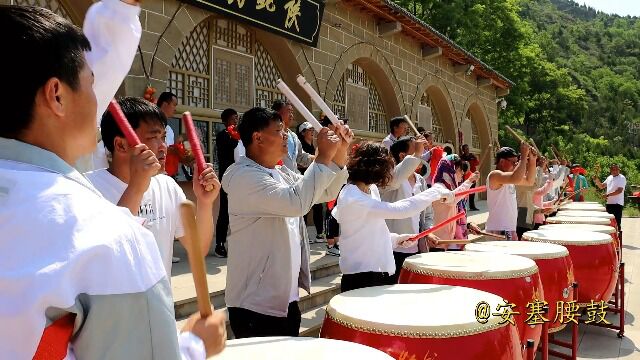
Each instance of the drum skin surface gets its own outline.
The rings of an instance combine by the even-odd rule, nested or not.
[[[611,226],[612,221],[610,219],[599,217],[585,217],[567,216],[563,215],[559,212],[556,216],[547,218],[546,221],[547,224],[588,224],[607,225]],[[612,220],[615,222],[615,219]]]
[[[598,203],[593,203],[573,202],[575,203],[571,203],[565,204],[559,207],[560,212],[561,211],[569,210],[590,211],[602,211],[602,212],[606,211],[606,208],[602,205]]]
[[[516,328],[508,323],[500,324],[500,317],[489,317],[486,323],[479,323],[475,316],[477,304],[484,301],[493,309],[502,302],[501,298],[495,295],[473,289],[451,286],[405,284],[358,289],[337,295],[329,302],[320,335],[321,337],[355,342],[376,348],[399,360],[444,360],[471,359],[522,360],[522,355]]]
[[[519,312],[514,318],[520,341],[522,346],[526,345],[528,338],[534,340],[536,349],[539,342],[542,330],[542,325],[527,325],[527,304],[536,300],[544,300],[544,294],[538,268],[533,260],[513,255],[464,252],[439,252],[414,255],[406,259],[399,277],[399,283],[414,284],[435,284],[461,286],[485,291],[499,296],[510,303],[515,305],[514,311]]]
[[[549,309],[549,315],[545,317],[549,322],[551,332],[555,332],[561,330],[566,325],[559,322],[554,322],[557,318],[557,305],[559,301],[565,302],[574,301],[574,294],[573,285],[574,281],[573,266],[568,251],[564,246],[547,243],[541,243],[525,241],[489,241],[469,244],[465,246],[465,251],[508,254],[526,257],[534,261],[538,266],[544,294],[544,300],[548,303]]]
[[[392,357],[379,350],[363,345],[350,342],[328,339],[297,337],[258,337],[254,338],[236,339],[227,341],[224,351],[211,359],[218,360],[245,360],[249,359],[272,360],[297,360],[301,359],[310,360],[366,359],[371,360],[392,360]]]
[[[615,288],[618,272],[618,259],[614,243],[610,235],[600,233],[574,230],[537,230],[524,233],[523,240],[557,244],[564,246],[568,249],[573,266],[575,279],[578,283],[578,292],[577,299],[580,306],[588,305],[591,301],[598,302],[603,301],[608,302]]]
[[[619,249],[619,241],[618,234],[615,228],[609,224],[610,225],[586,224],[549,224],[543,225],[538,230],[575,230],[597,232],[607,234],[611,236],[614,241],[614,245]]]

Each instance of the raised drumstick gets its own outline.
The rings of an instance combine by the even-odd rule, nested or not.
[[[200,143],[200,140],[196,133],[195,127],[193,123],[192,117],[190,112],[184,112],[182,118],[190,145],[191,145],[191,150],[195,159],[196,163],[196,172],[195,176],[199,177],[202,172],[207,168],[202,150]],[[213,191],[213,185],[207,185],[205,189],[207,191]]]
[[[404,115],[405,120],[407,121],[412,130],[416,135],[417,136],[421,135],[418,131],[417,129],[411,120],[407,115]]]
[[[409,239],[407,240],[416,240],[426,236],[440,229],[448,224],[461,218],[465,216],[465,212],[460,212],[452,217],[443,221],[440,223],[416,235]]]
[[[202,318],[206,318],[212,314],[212,306],[210,302],[209,292],[206,277],[206,266],[200,245],[200,241],[195,216],[195,205],[190,201],[186,201],[180,204],[180,210],[182,222],[184,228],[186,243],[191,245],[187,249],[188,258],[196,289],[198,309]]]
[[[123,133],[130,147],[135,147],[141,143],[137,135],[126,118],[119,105],[115,99],[112,99],[109,104],[108,109],[114,118],[118,126]]]

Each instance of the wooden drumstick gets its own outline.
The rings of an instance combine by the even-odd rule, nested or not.
[[[472,243],[472,241],[463,239],[448,239],[446,240],[438,240],[433,242],[437,245],[464,245]]]
[[[411,120],[407,115],[404,115],[405,120],[407,121],[412,130],[416,135],[417,136],[421,135],[418,131],[417,129]]]
[[[181,203],[180,207],[181,217],[184,229],[184,235],[186,239],[186,243],[191,245],[187,249],[187,253],[190,266],[193,277],[196,290],[198,308],[202,318],[206,318],[212,314],[212,306],[210,302],[209,292],[206,277],[206,267],[200,244],[199,234],[195,216],[195,205],[190,201],[186,201]]]
[[[503,235],[494,234],[483,231],[480,231],[479,234],[487,236],[496,238],[502,240],[506,240],[506,237]]]
[[[553,148],[549,148],[551,149],[552,156],[553,155],[555,160],[559,161],[558,157],[557,157],[556,153],[555,153]]]
[[[521,143],[527,143],[527,141],[522,138],[518,133],[513,130],[510,126],[506,125],[505,127],[509,133]]]

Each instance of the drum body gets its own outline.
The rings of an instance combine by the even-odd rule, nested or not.
[[[434,285],[399,284],[397,285],[366,288],[346,292],[335,296],[327,307],[326,315],[321,331],[320,337],[349,341],[367,345],[385,352],[396,359],[436,360],[479,359],[496,359],[501,360],[522,359],[518,336],[514,326],[499,323],[499,318],[489,317],[487,323],[479,323],[476,319],[476,309],[479,302],[485,302],[494,309],[502,300],[497,296],[473,289],[458,287]]]
[[[523,241],[490,241],[488,242],[473,243],[465,246],[465,251],[495,253],[515,255],[526,257],[534,261],[538,266],[544,294],[544,300],[548,303],[549,309],[549,313],[545,317],[549,322],[551,332],[560,331],[566,324],[555,322],[557,311],[557,305],[559,301],[567,302],[574,300],[574,294],[573,287],[574,279],[572,262],[567,249],[561,245]]]
[[[383,352],[367,346],[338,340],[299,337],[258,337],[232,340],[227,341],[224,351],[215,357],[216,360],[259,359],[264,360],[297,360],[301,359],[316,360],[355,359],[388,360],[394,359]]]
[[[609,235],[593,232],[573,230],[569,231],[563,230],[537,230],[524,233],[523,240],[550,243],[564,246],[568,249],[573,266],[575,279],[578,283],[578,290],[577,301],[583,307],[592,301],[597,302],[603,301],[608,302],[615,288],[618,272],[618,258],[613,241]]]
[[[542,325],[530,325],[526,323],[527,317],[527,304],[536,300],[544,300],[544,294],[537,265],[532,260],[517,256],[501,254],[492,254],[468,252],[438,252],[414,255],[406,259],[399,277],[399,283],[414,284],[436,284],[462,286],[480,290],[495,294],[515,306],[513,310],[520,313],[513,316],[523,350],[528,339],[534,340],[536,349],[542,332]]]

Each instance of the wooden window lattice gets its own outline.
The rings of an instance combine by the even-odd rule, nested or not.
[[[421,105],[427,106],[430,109],[432,117],[432,130],[434,142],[441,143],[445,143],[444,136],[444,130],[441,123],[439,116],[432,99],[425,91],[421,99]]]
[[[203,21],[194,28],[189,35],[182,42],[172,64],[172,68],[169,73],[168,90],[178,95],[179,103],[195,107],[208,108],[210,103],[210,64],[209,25],[209,21]]]
[[[12,0],[11,3],[12,5],[25,6],[35,6],[45,8],[50,10],[56,14],[72,22],[73,22],[69,14],[64,5],[60,2],[56,0]]]
[[[379,93],[375,85],[365,71],[359,66],[355,64],[350,64],[338,84],[333,100],[332,110],[339,116],[343,116],[346,112],[346,88],[345,84],[348,83],[367,88],[368,90],[368,127],[358,130],[365,130],[376,133],[386,133],[388,127],[385,110]]]
[[[283,96],[276,87],[277,80],[281,78],[281,74],[277,68],[268,52],[261,43],[256,41],[255,46],[256,53],[255,54],[255,89],[256,87],[255,105],[267,108],[270,107],[274,100],[283,98]]]
[[[478,130],[476,125],[469,113],[467,115],[467,119],[470,121],[471,125],[471,139],[472,139],[471,143],[471,147],[475,149],[481,149],[480,138]]]
[[[248,30],[238,24],[237,22],[225,19],[215,19],[213,22],[213,40],[215,45],[248,54],[253,54],[253,47],[254,43],[253,34]]]

